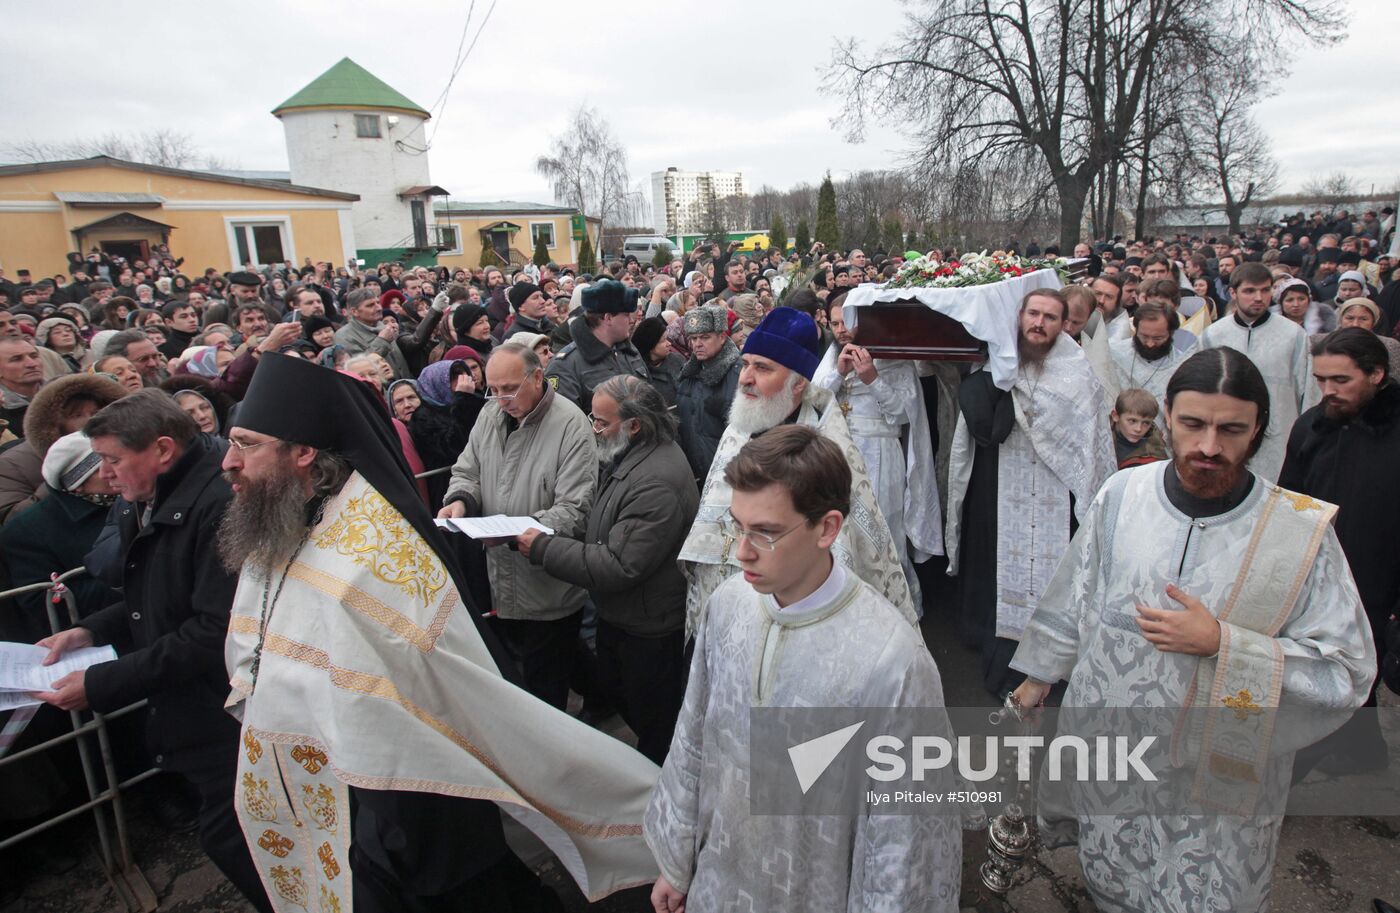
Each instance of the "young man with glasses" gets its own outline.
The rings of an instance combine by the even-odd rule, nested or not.
[[[851,505],[852,473],[841,448],[812,427],[788,424],[749,441],[723,469],[733,499],[724,524],[742,571],[715,590],[696,640],[688,687],[672,744],[646,815],[643,832],[662,871],[651,896],[654,910],[725,909],[743,902],[757,910],[957,910],[961,867],[960,825],[956,815],[863,815],[847,816],[753,815],[750,806],[749,710],[754,706],[941,708],[943,699],[938,670],[917,629],[902,622],[901,611],[831,555]]]

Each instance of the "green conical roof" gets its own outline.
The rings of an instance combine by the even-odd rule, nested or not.
[[[339,106],[363,108],[395,109],[430,118],[428,112],[346,56],[272,111],[277,117],[288,110]]]

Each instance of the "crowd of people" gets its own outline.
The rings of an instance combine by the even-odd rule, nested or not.
[[[668,263],[608,262],[591,275],[566,266],[466,269],[287,263],[194,275],[163,246],[143,261],[74,252],[65,277],[0,279],[0,551],[12,587],[76,567],[77,626],[52,635],[39,593],[4,606],[0,638],[49,647],[49,662],[78,647],[111,643],[119,658],[61,678],[38,697],[55,709],[108,712],[147,699],[114,733],[122,767],[163,769],[148,800],[168,824],[196,829],[207,854],[258,910],[546,910],[559,903],[506,844],[502,807],[554,849],[590,897],[645,883],[656,911],[723,909],[745,897],[758,909],[957,910],[962,861],[956,817],[868,815],[844,822],[749,813],[750,706],[943,706],[943,682],[918,626],[925,612],[951,617],[964,644],[980,652],[986,691],[1018,705],[1185,707],[1252,692],[1266,707],[1297,703],[1338,714],[1338,732],[1265,767],[1265,782],[1384,767],[1388,751],[1372,708],[1383,680],[1400,687],[1400,570],[1391,553],[1400,511],[1389,475],[1400,452],[1400,261],[1381,244],[1395,217],[1389,212],[1300,217],[1234,237],[1084,241],[1069,252],[1083,279],[1029,288],[979,364],[888,359],[857,343],[848,294],[892,277],[911,258],[953,264],[959,251],[742,250],[708,241]],[[1265,909],[1281,819],[1180,816],[1110,824],[1085,816],[1078,840],[1088,886],[1101,909]],[[74,802],[81,780],[62,760],[28,759],[5,778],[6,816],[28,822]],[[528,516],[527,532],[478,540],[444,530],[454,519]],[[1302,569],[1290,589],[1249,571],[1258,560]],[[24,737],[34,742],[67,724],[47,707]],[[593,727],[618,715],[635,738],[635,751]],[[1030,243],[1026,257],[1060,256]]]

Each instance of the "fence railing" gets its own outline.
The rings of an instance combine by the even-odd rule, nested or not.
[[[111,720],[139,710],[147,704],[144,699],[109,713],[69,711],[71,731],[20,751],[4,754],[0,759],[1,768],[70,742],[76,743],[89,801],[51,817],[23,831],[0,840],[0,851],[90,811],[94,820],[104,872],[130,912],[149,913],[157,909],[158,899],[131,854],[123,794],[133,786],[159,773],[158,769],[151,768],[124,780],[120,779],[115,765],[107,724]],[[76,602],[65,581],[85,574],[87,569],[79,567],[53,576],[49,582],[40,582],[0,592],[0,598],[17,596],[32,592],[47,591],[45,602],[50,628],[54,634],[80,623]],[[67,624],[61,622],[57,607],[61,602],[66,608]],[[89,739],[96,739],[98,756],[95,760]],[[108,805],[112,818],[108,822]]]

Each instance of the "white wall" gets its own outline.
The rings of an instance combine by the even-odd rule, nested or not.
[[[357,194],[362,198],[351,207],[355,242],[360,249],[388,247],[411,242],[412,224],[409,202],[398,199],[397,193],[406,187],[430,184],[428,154],[415,152],[426,147],[423,118],[397,112],[398,124],[389,126],[385,112],[366,109],[362,111],[338,110],[290,111],[282,115],[292,183]],[[354,117],[356,113],[379,114],[381,138],[357,138]]]

